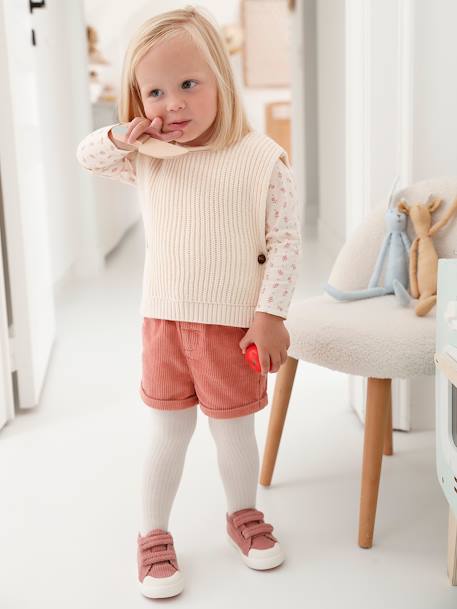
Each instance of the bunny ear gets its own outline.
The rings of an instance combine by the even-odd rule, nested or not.
[[[400,211],[406,214],[409,214],[409,207],[407,202],[405,198],[403,196],[397,205],[398,212],[399,211]]]
[[[393,207],[393,203],[395,190],[399,180],[399,175],[397,175],[394,180],[392,185],[389,197],[388,209],[392,208]]]
[[[438,196],[430,196],[427,202],[427,206],[432,214],[441,205],[442,201],[442,199]]]

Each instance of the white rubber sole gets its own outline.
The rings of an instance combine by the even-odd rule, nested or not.
[[[270,549],[264,550],[251,549],[248,556],[245,555],[231,537],[230,535],[226,535],[231,545],[237,550],[245,564],[249,567],[256,570],[264,570],[273,568],[280,565],[285,560],[285,555],[278,542]]]
[[[139,586],[142,594],[148,598],[166,598],[174,596],[182,592],[184,585],[184,578],[181,572],[177,571],[175,574],[169,577],[161,578],[156,578],[149,576],[145,576],[143,582],[139,582]]]

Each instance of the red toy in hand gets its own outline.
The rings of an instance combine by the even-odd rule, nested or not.
[[[261,367],[258,354],[258,351],[255,343],[251,343],[246,349],[244,356],[246,360],[252,369],[257,372],[261,374]],[[270,368],[271,371],[271,365]]]

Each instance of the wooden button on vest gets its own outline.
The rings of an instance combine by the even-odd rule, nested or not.
[[[264,254],[260,254],[258,257],[258,261],[261,265],[262,264],[266,261],[266,258]]]

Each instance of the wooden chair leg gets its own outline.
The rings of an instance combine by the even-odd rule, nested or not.
[[[379,486],[381,471],[383,451],[385,441],[388,411],[389,397],[391,393],[391,379],[368,378],[365,423],[363,457],[359,522],[359,547],[368,548],[372,546]]]
[[[449,584],[453,586],[457,586],[457,521],[451,507],[449,507],[448,532],[448,566],[447,571]]]
[[[384,443],[384,449],[383,454],[389,456],[393,455],[393,439],[392,416],[392,406],[391,391],[389,391],[388,401],[387,408],[387,416],[385,432]]]
[[[296,371],[298,360],[289,356],[286,361],[278,371],[275,386],[264,453],[260,477],[260,484],[264,486],[269,486],[271,482],[288,407]]]

